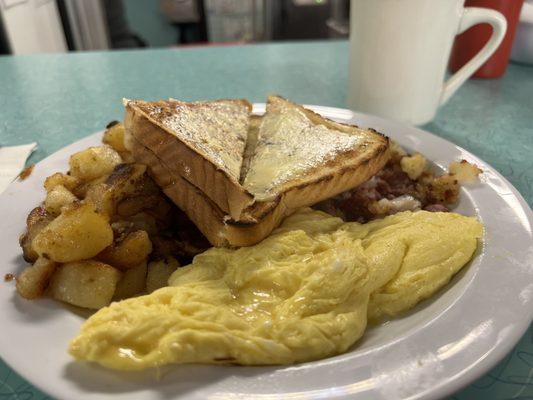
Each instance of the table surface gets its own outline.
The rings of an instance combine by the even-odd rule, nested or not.
[[[344,41],[327,42],[284,43],[221,47],[104,52],[7,57],[0,57],[0,145],[14,145],[37,141],[39,146],[28,162],[34,163],[74,141],[103,128],[109,121],[123,118],[122,98],[158,99],[171,97],[188,100],[244,97],[253,102],[264,102],[268,94],[277,93],[300,103],[345,107],[348,60],[348,44]],[[494,166],[519,190],[531,207],[533,198],[533,67],[510,64],[504,78],[496,80],[469,80],[439,112],[435,120],[423,128],[465,148]],[[528,331],[511,353],[489,373],[451,398],[456,399],[533,399],[533,326]],[[0,360],[0,399],[42,399],[48,397],[21,378]]]

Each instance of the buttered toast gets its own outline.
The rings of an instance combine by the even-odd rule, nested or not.
[[[240,212],[254,201],[253,196],[246,191],[239,182],[244,153],[249,127],[251,104],[245,100],[223,100],[187,103],[176,100],[150,102],[125,100],[125,125],[132,136],[152,151],[171,168],[173,173],[182,177],[202,191],[225,212],[235,218],[239,218]]]
[[[148,165],[156,181],[170,198],[181,208],[215,246],[244,246],[254,244],[266,237],[285,217],[301,207],[311,205],[357,186],[373,176],[388,160],[388,139],[375,131],[334,122],[278,96],[271,96],[268,100],[266,112],[262,117],[246,115],[242,107],[237,111],[229,107],[221,107],[225,115],[207,118],[190,115],[197,103],[184,103],[175,101],[157,102],[126,102],[126,125],[129,147],[137,161]],[[231,112],[236,114],[236,131],[228,133],[229,122],[201,133],[208,142],[202,142],[208,149],[196,148],[188,143],[180,144],[181,138],[194,137],[199,128],[210,121],[228,121]],[[229,153],[236,162],[215,163],[211,153],[217,154],[222,137],[231,149],[223,148],[222,160]],[[176,125],[167,121],[186,121],[193,120],[195,127],[188,129],[187,124]],[[173,113],[180,113],[185,108],[188,116],[172,117]],[[168,132],[179,125],[179,132]],[[209,107],[209,102],[203,102],[201,107]],[[241,99],[234,104],[247,104]],[[210,142],[210,135],[218,137]],[[241,165],[238,173],[235,165]]]

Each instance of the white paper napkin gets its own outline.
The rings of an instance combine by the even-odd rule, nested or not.
[[[33,143],[16,146],[10,146],[0,147],[0,193],[4,191],[9,184],[21,173],[25,165],[27,159],[37,146],[37,143]]]

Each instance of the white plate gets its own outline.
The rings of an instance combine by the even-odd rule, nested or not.
[[[1,325],[0,334],[0,355],[13,368],[37,387],[60,399],[97,399],[111,395],[117,399],[205,398],[224,399],[413,398],[419,399],[441,397],[460,389],[489,370],[511,349],[528,327],[533,317],[533,282],[532,213],[520,194],[494,169],[465,150],[422,130],[346,110],[323,107],[311,107],[317,112],[337,120],[375,128],[391,137],[410,150],[421,152],[443,169],[451,160],[468,159],[484,169],[482,184],[462,190],[459,212],[471,215],[477,214],[486,227],[484,242],[473,262],[452,280],[447,287],[404,317],[367,330],[362,340],[348,353],[320,361],[285,367],[251,367],[184,365],[140,373],[119,373],[88,364],[73,363],[66,351],[69,340],[75,336],[83,320],[81,316],[51,300],[25,301],[17,295],[13,284],[3,283],[0,292]],[[32,175],[26,181],[13,183],[0,198],[0,274],[19,272],[24,266],[17,240],[23,230],[26,215],[44,196],[42,185],[44,178],[54,172],[66,170],[69,154],[100,142],[101,132],[66,147],[37,164]],[[255,105],[255,111],[264,112],[264,105]]]

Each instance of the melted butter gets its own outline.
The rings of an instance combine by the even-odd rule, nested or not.
[[[230,362],[242,364],[285,364],[319,359],[344,352],[363,334],[368,317],[378,318],[384,315],[394,316],[410,308],[439,289],[472,257],[483,228],[477,220],[452,213],[405,212],[366,224],[348,223],[320,212],[304,209],[286,219],[281,227],[259,244],[234,250],[213,248],[195,257],[191,265],[178,269],[169,280],[170,285],[151,294],[118,302],[100,310],[85,322],[78,337],[71,342],[70,353],[79,360],[92,360],[110,368],[132,370],[159,366],[170,363],[209,363]]]
[[[298,177],[334,159],[341,153],[358,148],[363,145],[368,138],[363,130],[360,135],[349,134],[313,123],[300,109],[293,107],[283,107],[276,105],[268,104],[267,111],[262,120],[259,131],[258,143],[253,157],[250,162],[250,168],[244,180],[244,186],[260,200],[265,200],[273,197],[282,190],[283,185]]]
[[[238,182],[242,163],[249,122],[249,110],[246,106],[233,102],[197,102],[185,104],[173,101],[155,103],[135,102],[143,111],[192,148],[198,151],[217,166],[230,174]]]

